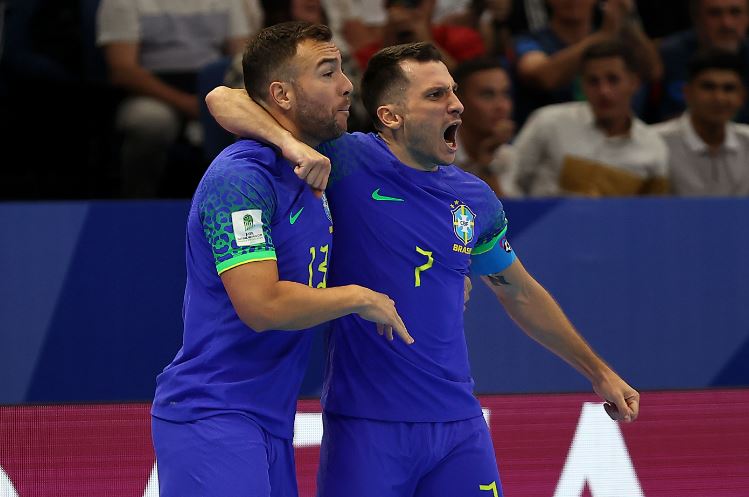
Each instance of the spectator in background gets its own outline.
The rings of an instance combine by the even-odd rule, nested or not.
[[[195,88],[197,75],[201,68],[226,53],[233,54],[241,51],[248,40],[249,28],[242,0],[153,0],[148,2],[128,0],[102,0],[97,18],[98,42],[103,48],[112,83],[128,93],[117,112],[116,127],[122,138],[120,157],[123,179],[123,192],[126,196],[152,197],[157,195],[160,182],[166,167],[169,147],[175,142],[187,121],[196,120],[199,114],[199,104]]]
[[[688,77],[688,63],[695,53],[702,49],[718,48],[736,53],[749,65],[749,39],[746,34],[749,24],[749,0],[690,0],[690,7],[694,25],[693,29],[675,34],[663,40],[659,48],[663,62],[664,74],[657,101],[654,119],[659,121],[672,118],[682,113],[686,106],[682,89]],[[735,120],[744,123],[749,123],[749,105],[744,104]],[[743,73],[744,86],[749,84],[749,73]]]
[[[321,0],[329,17],[329,25],[333,31],[342,33],[350,53],[354,53],[366,46],[379,41],[383,35],[383,27],[387,20],[387,11],[384,0]],[[435,0],[431,21],[441,24],[452,24],[451,20],[456,16],[462,16],[471,0]],[[341,50],[345,48],[338,45]]]
[[[461,64],[453,72],[453,76],[458,86],[457,94],[464,106],[462,116],[462,124],[458,132],[458,149],[454,162],[465,170],[477,176],[489,185],[498,197],[514,197],[520,194],[515,182],[517,159],[514,148],[508,143],[514,134],[515,126],[511,118],[513,104],[511,96],[511,85],[509,76],[496,58],[473,59]]]
[[[363,69],[373,54],[383,47],[415,42],[426,42],[433,43],[440,51],[444,62],[449,69],[453,69],[457,63],[483,55],[485,50],[481,35],[476,31],[468,27],[449,24],[432,24],[435,0],[385,0],[387,11],[387,17],[383,30],[383,35],[381,39],[363,47],[355,53],[359,66]]]
[[[591,45],[583,53],[581,59],[581,75],[583,90],[588,102],[577,102],[558,104],[538,109],[530,118],[515,142],[518,158],[518,184],[526,193],[536,196],[555,196],[565,194],[574,194],[595,196],[630,195],[667,192],[667,179],[668,156],[666,146],[657,134],[633,115],[631,101],[639,86],[634,60],[628,47],[620,41],[612,40]]]
[[[515,118],[521,126],[534,109],[549,104],[580,100],[582,96],[575,79],[579,72],[581,55],[590,45],[612,37],[618,37],[631,46],[637,60],[636,65],[640,77],[648,81],[659,78],[661,73],[660,61],[656,49],[637,23],[633,0],[608,0],[602,7],[602,23],[600,29],[596,31],[592,28],[597,0],[547,0],[552,12],[548,27],[519,38],[516,44],[516,76],[518,80]]]
[[[513,0],[472,0],[468,8],[464,11],[451,16],[445,21],[449,24],[467,26],[479,32],[486,48],[486,55],[497,56],[510,60],[512,51],[512,32],[510,28],[509,20],[512,13]]]
[[[729,195],[749,196],[749,126],[730,122],[731,118],[746,100],[746,88],[741,80],[749,69],[740,56],[730,52],[712,50],[699,53],[690,63],[688,83],[683,87],[688,110],[680,117],[655,127],[669,148],[670,160],[670,181],[673,194],[686,196]]]
[[[448,23],[469,26],[479,31],[487,49],[487,55],[504,57],[511,61],[515,60],[512,36],[546,28],[548,21],[548,11],[544,0],[471,0],[469,8],[444,20]]]

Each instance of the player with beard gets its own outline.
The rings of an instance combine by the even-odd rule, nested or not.
[[[319,497],[497,497],[502,491],[491,438],[473,389],[463,326],[463,277],[470,272],[483,277],[507,311],[528,335],[558,355],[591,380],[594,390],[607,401],[606,410],[613,419],[631,421],[638,417],[639,395],[596,355],[574,328],[551,296],[527,273],[507,241],[507,223],[501,202],[486,184],[473,175],[451,165],[457,150],[456,135],[463,107],[455,93],[456,86],[436,48],[427,42],[386,47],[372,57],[362,80],[362,100],[378,132],[346,134],[317,148],[332,161],[332,174],[326,190],[336,225],[334,238],[336,247],[331,263],[331,285],[363,285],[392,295],[417,342],[412,346],[375,339],[371,324],[353,315],[333,321],[323,396],[324,426],[318,482]],[[220,122],[233,132],[271,140],[273,124],[245,95],[226,89],[214,93],[209,102]]]
[[[293,164],[268,145],[245,139],[226,148],[209,167],[196,190],[188,216],[186,252],[187,278],[183,310],[184,326],[183,346],[159,376],[152,411],[152,436],[157,457],[160,497],[295,497],[297,493],[292,441],[296,400],[308,359],[313,332],[307,329],[353,312],[377,324],[379,332],[392,340],[393,330],[407,343],[413,343],[390,297],[357,285],[326,288],[328,262],[331,252],[332,221],[325,197],[316,196],[295,173]],[[295,138],[310,147],[339,136],[346,130],[351,83],[341,71],[341,56],[325,26],[289,22],[263,30],[248,44],[243,63],[247,90],[287,131],[278,134],[279,139]]]

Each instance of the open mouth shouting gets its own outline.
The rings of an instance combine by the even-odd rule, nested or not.
[[[447,146],[451,152],[457,152],[457,130],[462,122],[463,121],[459,120],[452,123],[447,126],[443,133],[443,138]]]

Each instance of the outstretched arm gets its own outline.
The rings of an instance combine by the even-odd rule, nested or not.
[[[607,402],[605,406],[607,412],[612,419],[630,422],[637,418],[639,410],[639,393],[620,378],[591,348],[575,329],[551,295],[525,270],[517,258],[510,266],[498,273],[482,277],[485,283],[490,287],[513,320],[532,338],[567,362],[591,381],[594,391]]]
[[[231,133],[246,138],[251,138],[277,146],[285,158],[295,165],[295,173],[315,190],[322,191],[326,187],[331,168],[329,159],[304,143],[296,139],[289,131],[284,128],[262,107],[249,97],[245,90],[220,86],[211,91],[206,97],[206,103],[212,115],[221,126]]]
[[[408,345],[413,341],[395,307],[395,303],[386,295],[355,285],[327,288],[314,288],[295,282],[279,280],[276,260],[248,262],[221,273],[221,278],[235,310],[242,321],[257,332],[269,330],[296,330],[308,328],[355,312],[363,318],[376,323],[378,332],[387,335],[388,340],[393,340],[393,331]]]

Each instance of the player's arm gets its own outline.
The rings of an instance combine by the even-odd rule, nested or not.
[[[639,393],[620,378],[592,349],[575,329],[558,304],[551,296],[525,269],[516,257],[509,266],[498,272],[481,276],[483,280],[491,289],[511,317],[526,334],[570,364],[591,381],[595,392],[607,401],[606,408],[609,415],[616,420],[633,421],[637,417],[639,409]]]
[[[245,90],[220,86],[211,91],[206,97],[206,103],[211,114],[222,127],[233,134],[246,138],[251,138],[277,146],[285,158],[295,165],[295,173],[315,190],[325,190],[331,167],[329,159],[304,143],[298,140],[287,130],[280,125],[263,107],[250,98]]]
[[[242,321],[257,332],[272,330],[296,330],[308,328],[355,312],[363,318],[377,323],[380,334],[387,334],[389,340],[393,339],[393,330],[407,344],[413,343],[413,339],[409,334],[391,299],[386,295],[355,285],[320,289],[294,282],[279,280],[276,261],[272,259],[245,263],[222,272],[221,278],[235,310]]]
[[[104,53],[109,69],[109,74],[112,84],[125,89],[133,93],[152,97],[170,105],[178,110],[187,117],[197,119],[199,112],[199,103],[196,95],[187,93],[164,82],[140,64],[138,56],[140,45],[136,42],[113,42],[104,46]]]

